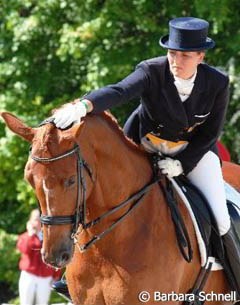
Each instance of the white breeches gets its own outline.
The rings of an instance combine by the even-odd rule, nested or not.
[[[37,276],[25,271],[21,271],[21,273],[19,281],[19,290],[20,304],[23,305],[47,305],[50,297],[52,276],[47,277],[43,277]]]
[[[227,207],[226,201],[226,197],[220,162],[219,158],[213,152],[209,151],[202,158],[198,163],[194,169],[187,175],[188,179],[201,191],[206,198],[214,215],[216,219],[217,225],[221,236],[227,233],[230,227],[230,218]]]

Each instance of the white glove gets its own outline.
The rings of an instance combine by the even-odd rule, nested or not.
[[[162,173],[166,175],[167,175],[168,178],[170,178],[181,175],[183,172],[183,170],[181,162],[179,160],[175,160],[171,158],[167,157],[165,159],[158,161],[158,165],[161,170]]]
[[[72,104],[70,103],[56,111],[53,115],[54,116],[51,117],[55,119],[53,121],[57,128],[64,129],[68,127],[73,123],[80,123],[82,117],[86,116],[87,112],[86,108],[84,104],[80,102],[76,102],[78,103]]]

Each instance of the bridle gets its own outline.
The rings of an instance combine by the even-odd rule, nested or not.
[[[31,152],[30,157],[35,161],[41,163],[45,163],[54,162],[70,156],[72,155],[76,155],[77,161],[77,196],[75,213],[74,215],[60,216],[55,216],[41,215],[40,219],[42,224],[49,225],[60,225],[73,224],[72,235],[73,237],[78,230],[79,224],[85,224],[86,214],[86,182],[83,173],[83,169],[85,168],[92,180],[92,172],[90,168],[87,163],[81,156],[80,147],[76,143],[72,149],[62,154],[55,157],[47,158],[34,156]]]
[[[86,170],[92,181],[93,181],[93,174],[91,169],[87,163],[82,157],[79,145],[76,143],[72,149],[60,155],[53,157],[48,158],[44,157],[38,157],[33,155],[30,150],[30,157],[35,161],[41,163],[49,163],[54,162],[73,155],[76,155],[77,163],[77,198],[76,205],[75,214],[71,215],[61,216],[55,216],[41,215],[40,219],[42,224],[47,225],[60,225],[73,224],[72,232],[71,237],[77,245],[80,251],[82,252],[89,248],[93,244],[98,240],[104,237],[108,233],[129,214],[136,207],[141,203],[144,197],[150,188],[159,181],[159,178],[152,179],[152,181],[146,185],[137,192],[132,195],[126,200],[117,205],[113,208],[103,214],[92,221],[86,222],[86,180],[83,173],[84,169]],[[86,243],[80,246],[78,244],[77,236],[84,230],[88,229],[98,223],[103,219],[131,203],[133,202],[126,212],[113,222],[109,227],[99,234],[94,236]]]

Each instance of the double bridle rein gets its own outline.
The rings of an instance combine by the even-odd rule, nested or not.
[[[47,225],[60,225],[73,224],[72,232],[71,237],[81,252],[87,250],[90,246],[103,237],[108,233],[129,214],[136,207],[141,203],[144,197],[150,188],[159,181],[159,178],[154,178],[151,182],[147,184],[137,192],[130,196],[129,198],[103,214],[92,221],[86,222],[86,181],[83,173],[84,169],[86,170],[92,181],[93,181],[93,176],[92,171],[88,164],[82,157],[79,145],[76,143],[72,149],[62,154],[55,157],[46,158],[34,156],[30,151],[30,157],[35,161],[41,163],[45,163],[54,162],[73,155],[76,155],[77,163],[77,197],[75,213],[74,215],[60,216],[55,216],[41,215],[40,219],[42,224]],[[129,204],[129,203],[133,202],[129,209],[110,225],[109,227],[99,234],[94,236],[86,243],[79,246],[77,237],[82,231],[90,228],[98,223],[103,219]]]

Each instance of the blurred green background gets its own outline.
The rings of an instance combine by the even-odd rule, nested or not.
[[[88,91],[118,81],[132,71],[137,63],[144,59],[164,55],[166,51],[159,46],[158,41],[161,36],[168,33],[168,21],[174,17],[191,16],[207,19],[210,24],[209,36],[216,41],[216,48],[207,52],[206,62],[226,71],[230,75],[231,85],[231,98],[222,140],[231,152],[232,159],[236,162],[240,162],[240,37],[240,9],[239,0],[136,0],[0,0],[0,110],[6,110],[14,113],[31,126],[35,126],[50,114],[50,110],[62,104],[81,96]],[[8,301],[17,295],[18,267],[18,254],[15,249],[17,235],[25,230],[25,224],[30,210],[36,206],[36,201],[30,188],[23,179],[23,169],[28,156],[28,144],[15,136],[0,121],[0,273],[0,303]],[[133,101],[126,105],[112,110],[121,125],[139,101]]]

